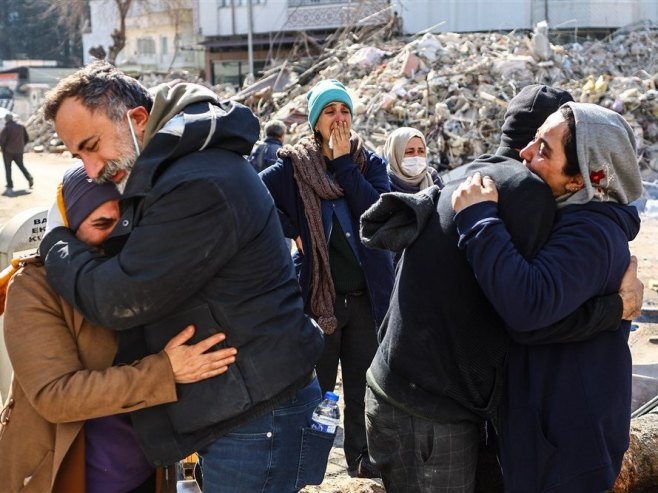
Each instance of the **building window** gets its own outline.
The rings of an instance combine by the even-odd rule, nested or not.
[[[241,87],[249,71],[249,66],[247,61],[213,61],[213,84],[224,84],[226,83]],[[254,70],[258,77],[258,73],[264,69],[266,62],[262,61],[254,60]]]
[[[155,42],[152,38],[141,38],[137,40],[137,49],[138,55],[155,55],[156,51]]]
[[[163,36],[162,38],[161,36],[161,54],[164,56],[168,55],[168,38]]]

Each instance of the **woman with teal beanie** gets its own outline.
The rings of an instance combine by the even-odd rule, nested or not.
[[[365,148],[364,141],[352,130],[353,102],[344,85],[336,80],[324,80],[317,83],[308,94],[308,120],[313,134],[280,149],[278,163],[260,173],[277,206],[285,236],[294,240],[297,245],[294,260],[308,313],[317,321],[325,334],[325,347],[323,355],[316,368],[322,391],[334,391],[339,361],[342,371],[345,406],[344,417],[344,447],[349,473],[354,476],[371,477],[377,474],[370,464],[367,453],[364,413],[365,375],[377,348],[376,329],[386,313],[393,282],[393,269],[390,253],[368,249],[360,241],[359,218],[390,186],[384,160]]]

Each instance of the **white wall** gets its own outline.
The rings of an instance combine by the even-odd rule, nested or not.
[[[415,33],[440,23],[432,32],[463,32],[497,30],[532,29],[536,23],[544,19],[547,11],[550,28],[563,24],[566,27],[604,27],[615,28],[642,20],[652,20],[658,23],[658,0],[393,0],[392,5],[403,18],[403,29],[405,33]]]
[[[83,61],[85,65],[90,62],[92,58],[88,52],[91,47],[102,45],[107,52],[112,43],[111,34],[115,28],[119,26],[119,16],[114,0],[90,0],[91,33],[83,33]]]
[[[229,36],[235,34],[243,34],[247,33],[248,14],[246,0],[242,0],[241,6],[230,7],[230,0],[226,2],[229,6],[223,7],[221,0],[199,0],[199,24],[202,36]],[[262,4],[252,3],[253,33],[277,32],[284,29],[288,14],[287,0],[267,0]]]
[[[260,5],[253,0],[252,5],[253,27],[253,33],[276,33],[280,31],[290,31],[302,29],[335,28],[340,27],[345,24],[344,18],[357,17],[349,19],[353,22],[378,10],[386,3],[382,0],[372,0],[368,6],[361,6],[359,0],[345,0],[341,2],[312,4],[295,7],[288,7],[288,0],[265,0]],[[235,0],[235,6],[231,7],[231,0],[226,0],[227,6],[223,6],[222,0],[199,0],[198,8],[199,14],[199,24],[202,36],[220,36],[243,35],[248,32],[248,15],[247,0]],[[414,3],[428,3],[414,0]]]
[[[528,26],[531,22],[531,15],[532,1],[523,0],[397,0],[392,2],[394,8],[402,18],[403,24],[403,32],[408,33],[416,33],[437,25],[433,32],[463,32],[489,30],[511,30]]]
[[[549,0],[549,25],[553,27],[563,23],[569,22],[571,26],[584,27],[599,27],[610,28],[619,27],[642,20],[649,20],[658,21],[658,1],[654,0],[592,0],[588,1],[576,0]]]

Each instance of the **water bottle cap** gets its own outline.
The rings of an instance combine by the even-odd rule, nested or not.
[[[329,392],[329,391],[325,393],[324,398],[327,399],[338,402],[337,401],[339,400],[339,396],[333,392]]]

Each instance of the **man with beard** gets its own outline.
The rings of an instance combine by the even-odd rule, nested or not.
[[[226,374],[195,384],[177,386],[178,402],[134,413],[132,420],[147,457],[155,465],[170,464],[198,450],[202,461],[204,489],[208,491],[256,491],[291,492],[322,481],[333,436],[308,432],[312,412],[320,401],[320,389],[313,369],[324,344],[318,326],[304,314],[302,299],[274,204],[252,167],[244,159],[259,135],[259,122],[250,110],[234,102],[220,102],[215,94],[203,86],[181,83],[162,84],[149,91],[108,63],[98,61],[65,78],[45,97],[44,112],[70,151],[83,161],[87,175],[99,182],[113,181],[122,192],[121,220],[105,253],[91,250],[64,227],[58,227],[57,208],[49,214],[48,231],[40,246],[51,285],[92,322],[119,330],[120,342],[116,363],[129,363],[144,355],[159,351],[180,325],[195,324],[195,340],[220,330],[226,334],[226,344],[237,348],[240,356]]]

